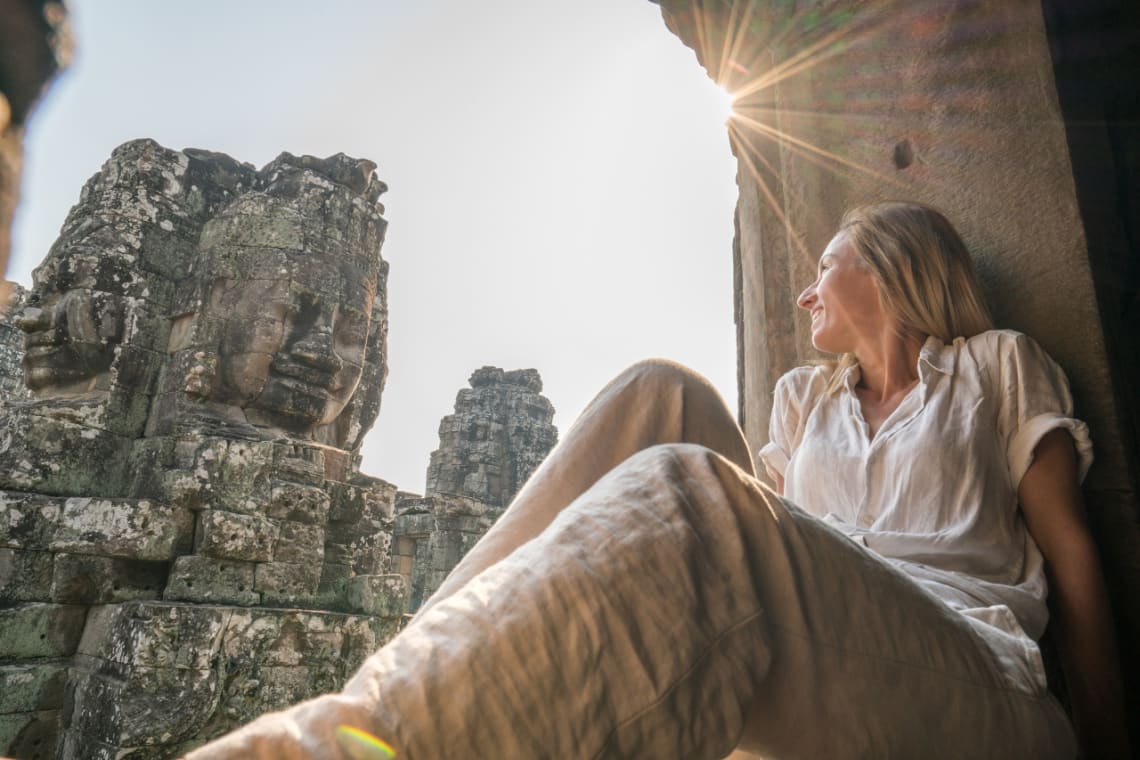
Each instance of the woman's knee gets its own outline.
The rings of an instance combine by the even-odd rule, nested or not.
[[[633,381],[649,387],[661,389],[678,387],[716,394],[716,390],[708,379],[694,370],[680,363],[662,358],[648,358],[637,362],[623,371],[618,377],[627,381]]]
[[[751,473],[753,466],[750,452],[734,415],[717,389],[701,374],[679,363],[664,359],[655,358],[640,361],[626,369],[611,385],[609,396],[637,400],[638,407],[655,410],[658,425],[668,419],[669,437],[660,439],[703,444],[728,458]]]

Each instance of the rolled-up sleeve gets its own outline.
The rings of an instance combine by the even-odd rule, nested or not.
[[[802,439],[806,399],[817,369],[813,367],[799,367],[783,375],[776,384],[769,424],[769,442],[758,451],[758,456],[771,478],[784,477],[790,458]]]
[[[1034,450],[1044,435],[1057,427],[1068,430],[1074,441],[1078,459],[1078,478],[1083,481],[1093,460],[1091,439],[1085,423],[1073,417],[1073,404],[1067,379],[1060,367],[1030,337],[1008,331],[999,345],[1003,396],[1001,407],[1002,428],[1007,431],[1006,451],[1011,480],[1016,488],[1032,462]]]

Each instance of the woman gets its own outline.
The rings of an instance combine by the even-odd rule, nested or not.
[[[851,212],[821,258],[818,276],[798,300],[811,313],[813,344],[842,358],[832,365],[794,369],[777,384],[770,442],[759,455],[786,501],[755,479],[745,439],[714,389],[690,371],[662,361],[636,364],[603,390],[490,531],[404,631],[368,661],[342,691],[266,717],[204,749],[202,756],[333,757],[340,725],[356,727],[390,742],[403,757],[723,757],[734,748],[773,757],[1073,757],[1077,747],[1067,718],[1046,690],[1035,642],[1045,624],[1045,566],[1050,569],[1082,747],[1088,755],[1127,753],[1111,625],[1096,553],[1083,522],[1077,483],[1090,461],[1085,426],[1072,418],[1065,377],[1034,343],[1015,332],[992,331],[964,245],[943,216],[923,205],[891,203]]]

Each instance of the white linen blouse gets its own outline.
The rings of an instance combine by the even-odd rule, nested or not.
[[[828,394],[829,367],[801,366],[784,375],[776,385],[769,442],[759,453],[769,473],[784,477],[784,497],[894,565],[970,621],[992,647],[1016,687],[1038,692],[1046,687],[1037,642],[1047,624],[1046,583],[1042,556],[1027,530],[1018,507],[1017,489],[1041,437],[1054,428],[1068,428],[1077,446],[1079,475],[1082,480],[1093,458],[1086,424],[1072,417],[1072,400],[1064,373],[1028,336],[1009,330],[993,330],[946,345],[930,336],[919,353],[918,382],[871,438],[854,390],[860,376],[858,367],[849,368],[839,387]]]

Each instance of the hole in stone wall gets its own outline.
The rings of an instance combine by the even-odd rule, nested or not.
[[[913,147],[908,139],[904,139],[896,144],[893,151],[893,161],[896,168],[900,170],[907,168],[913,163],[914,157],[914,152]]]

